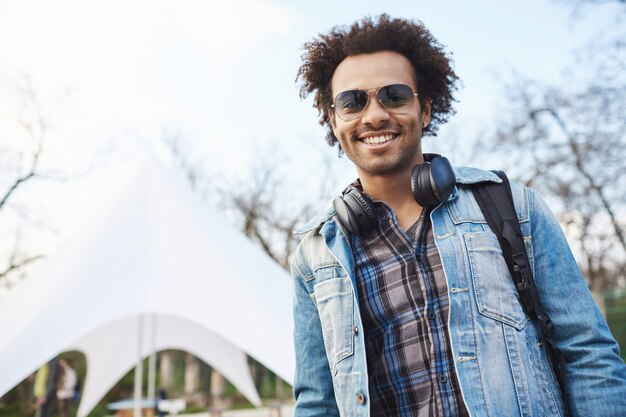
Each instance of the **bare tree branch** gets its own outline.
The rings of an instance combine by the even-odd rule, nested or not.
[[[286,177],[280,175],[280,163],[276,163],[276,155],[274,151],[269,155],[263,156],[264,151],[259,151],[256,158],[245,174],[245,178],[216,178],[220,173],[213,174],[211,193],[219,195],[219,208],[235,222],[238,228],[276,262],[288,270],[290,257],[299,242],[293,232],[295,226],[311,214],[313,206],[310,201],[293,207],[292,196],[296,187],[285,184]],[[202,165],[192,160],[193,151],[182,140],[182,136],[179,132],[166,138],[165,142],[175,161],[194,189],[207,178],[206,171]],[[321,186],[323,190],[328,190],[333,179],[333,175],[326,175]],[[326,167],[323,171],[330,172],[330,168]],[[312,199],[315,203],[321,197]],[[299,190],[311,195],[307,190]]]
[[[575,159],[575,165],[577,169],[587,181],[590,187],[598,196],[606,213],[608,214],[616,236],[620,242],[626,254],[626,240],[623,229],[620,225],[608,199],[605,195],[604,187],[596,182],[593,175],[589,172],[585,166],[585,157],[581,154],[581,150],[578,142],[575,138],[573,133],[569,129],[566,123],[554,108],[540,108],[530,112],[531,119],[536,117],[539,113],[545,113],[551,116],[555,121],[568,140],[570,150]]]
[[[44,255],[37,255],[33,256],[17,260],[12,256],[8,265],[3,269],[5,270],[0,271],[0,279],[4,278],[10,273],[16,270],[21,269],[30,264],[45,257]]]
[[[33,142],[36,144],[36,148],[31,157],[31,162],[29,168],[26,173],[18,176],[8,188],[0,200],[0,209],[2,209],[12,195],[26,182],[37,176],[37,170],[40,156],[42,152],[42,139],[46,130],[46,123],[40,106],[29,77],[25,75],[26,86],[21,90],[33,108],[35,114],[34,121],[23,119],[17,121],[28,133]]]
[[[491,149],[504,155],[503,161],[510,163],[509,172],[526,184],[545,192],[550,200],[560,202],[561,218],[566,220],[570,236],[575,236],[578,243],[582,262],[591,287],[602,290],[614,285],[624,285],[623,272],[626,268],[626,196],[623,191],[626,187],[626,171],[623,167],[623,157],[626,153],[626,82],[623,72],[618,70],[620,62],[612,57],[622,55],[624,50],[615,50],[616,43],[605,43],[604,49],[595,46],[587,55],[585,61],[595,64],[595,72],[586,85],[578,82],[560,86],[546,86],[519,76],[516,83],[506,87],[509,94],[507,111],[492,139]],[[599,59],[590,59],[590,55],[598,55]],[[512,161],[510,155],[517,155]]]

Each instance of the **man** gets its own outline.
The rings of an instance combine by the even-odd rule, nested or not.
[[[31,407],[32,410],[35,410],[35,417],[41,417],[41,405],[45,402],[46,390],[46,385],[48,378],[48,364],[46,363],[39,368],[36,372],[34,382],[33,392],[35,400]]]
[[[74,397],[75,388],[77,383],[77,376],[75,370],[71,367],[71,362],[69,358],[61,358],[59,362],[62,373],[60,381],[60,385],[57,391],[57,396],[59,408],[59,413],[60,417],[68,417],[70,405]]]
[[[297,416],[564,416],[562,396],[535,324],[525,314],[496,237],[485,221],[469,187],[482,182],[501,182],[494,173],[470,168],[447,169],[444,158],[434,158],[426,165],[421,148],[421,135],[433,134],[451,113],[457,78],[443,49],[421,23],[382,15],[376,20],[364,19],[348,27],[337,27],[305,45],[304,62],[299,71],[303,97],[314,92],[321,124],[328,127],[327,142],[337,144],[357,169],[358,180],[346,189],[333,208],[301,230],[306,234],[293,257],[296,370],[294,386]],[[558,224],[541,199],[531,190],[513,183],[512,191],[542,304],[555,325],[554,342],[565,358],[566,396],[573,416],[626,416],[626,368],[619,356],[619,348],[593,301]],[[441,170],[453,172],[451,185],[438,184]],[[421,198],[434,185],[428,198]]]
[[[56,404],[56,393],[58,384],[61,377],[61,371],[59,361],[57,358],[53,358],[43,367],[38,371],[36,379],[37,391],[37,400],[35,404],[36,411],[36,415],[40,417],[48,417],[52,415]],[[45,390],[41,392],[41,382],[37,382],[38,379],[44,383]],[[39,374],[41,371],[41,377]]]

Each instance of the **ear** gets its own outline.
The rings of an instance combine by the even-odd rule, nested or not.
[[[422,121],[422,129],[426,128],[430,123],[430,99],[426,98],[423,105],[420,101],[420,109]]]
[[[335,136],[337,136],[336,131],[336,116],[333,108],[330,108],[328,114],[329,119],[331,127]]]
[[[421,106],[421,112],[422,122],[423,128],[427,127],[430,124],[431,120],[431,102],[430,98],[426,98],[424,101],[423,106]]]

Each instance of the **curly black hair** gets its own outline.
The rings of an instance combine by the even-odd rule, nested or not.
[[[421,105],[430,98],[431,106],[431,122],[423,131],[425,135],[435,136],[439,125],[445,123],[454,112],[452,105],[455,100],[453,95],[457,88],[458,78],[451,66],[452,60],[444,51],[442,46],[431,34],[421,22],[397,18],[391,18],[386,14],[382,14],[375,21],[370,17],[366,17],[350,26],[334,26],[328,34],[323,34],[304,44],[303,63],[297,73],[296,82],[302,80],[300,95],[304,100],[310,93],[315,92],[314,107],[318,109],[320,116],[319,123],[328,127],[326,141],[332,146],[338,142],[330,124],[329,112],[333,99],[331,91],[331,82],[335,69],[347,56],[386,50],[400,53],[410,61],[414,69]]]

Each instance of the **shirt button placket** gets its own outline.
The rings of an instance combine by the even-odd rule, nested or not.
[[[447,381],[447,377],[445,373],[443,372],[442,371],[439,375],[439,378],[440,382],[445,384]]]

